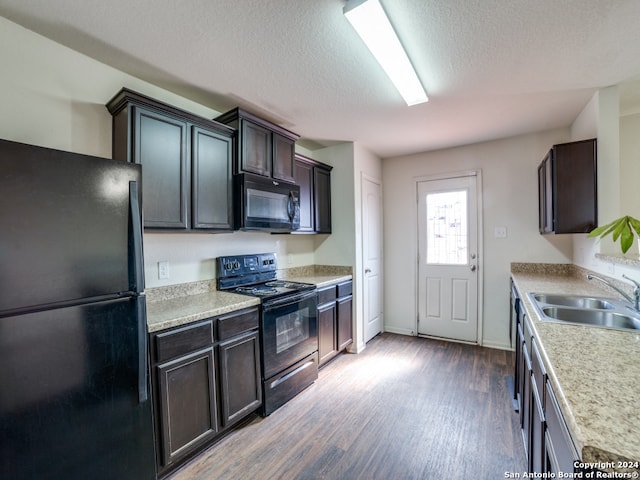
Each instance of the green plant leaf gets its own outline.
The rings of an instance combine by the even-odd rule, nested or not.
[[[614,229],[613,232],[613,241],[616,242],[625,228],[628,228],[627,217],[622,217],[616,224]]]
[[[632,245],[634,236],[628,223],[626,223],[621,233],[621,238],[620,242],[622,251],[623,254],[627,252]]]
[[[603,238],[611,233],[615,243],[619,238],[621,249],[623,254],[627,252],[633,243],[635,237],[634,232],[640,237],[640,220],[630,216],[624,216],[604,225],[596,228],[589,233],[587,237],[596,237]]]
[[[589,233],[587,237],[594,237],[598,236],[602,238],[610,233],[614,230],[616,226],[622,219],[617,219],[605,225],[598,227]]]
[[[640,221],[632,217],[628,217],[630,223],[632,228],[633,228],[638,235],[640,235]]]

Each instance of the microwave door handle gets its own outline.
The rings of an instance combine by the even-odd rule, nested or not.
[[[295,214],[295,209],[293,192],[291,191],[290,190],[288,198],[287,211],[290,223],[294,220]]]

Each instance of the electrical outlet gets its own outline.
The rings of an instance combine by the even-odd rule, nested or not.
[[[159,262],[158,263],[158,277],[160,280],[169,279],[170,277],[170,269],[169,262],[167,261],[161,261]]]
[[[495,238],[507,238],[507,228],[503,226],[499,227],[495,227],[494,230],[494,234]]]

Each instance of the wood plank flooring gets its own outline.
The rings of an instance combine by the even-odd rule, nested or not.
[[[369,342],[364,352],[358,355],[342,355],[322,369],[317,382],[267,418],[255,418],[248,424],[227,436],[171,476],[170,480],[268,480],[277,479],[310,480],[369,480],[484,479],[488,480],[505,478],[505,472],[523,472],[525,463],[518,423],[506,385],[505,377],[512,374],[512,353],[449,342],[383,333]]]

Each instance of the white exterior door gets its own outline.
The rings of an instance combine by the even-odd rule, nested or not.
[[[362,209],[363,233],[362,237],[363,249],[363,291],[364,313],[364,342],[368,341],[382,331],[383,320],[382,307],[382,201],[381,185],[376,181],[362,176]]]
[[[477,204],[476,175],[417,182],[418,214],[418,276],[418,334],[474,343],[478,342],[478,214]]]

